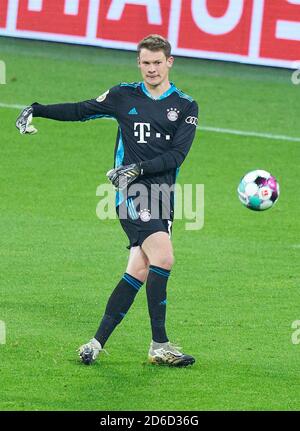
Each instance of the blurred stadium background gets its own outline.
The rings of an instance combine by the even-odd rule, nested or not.
[[[6,326],[6,343],[0,344],[0,410],[298,410],[300,385],[298,376],[300,341],[297,331],[299,315],[299,254],[300,250],[299,189],[300,124],[298,120],[300,86],[297,60],[300,56],[300,4],[294,1],[226,0],[160,0],[155,1],[83,0],[0,0],[0,62],[1,186],[0,236],[1,272],[0,319]],[[116,124],[112,121],[92,121],[82,124],[69,124],[38,119],[34,123],[39,130],[36,136],[19,136],[14,124],[20,108],[34,102],[49,103],[83,100],[98,96],[118,82],[140,80],[134,50],[138,41],[148,33],[158,33],[170,38],[176,59],[171,77],[178,87],[195,98],[200,106],[200,123],[193,147],[180,173],[179,183],[205,184],[205,224],[201,231],[184,231],[185,220],[176,222],[173,236],[176,260],[168,290],[168,329],[172,339],[197,358],[196,365],[186,370],[153,367],[146,362],[150,331],[145,293],[141,291],[129,315],[107,343],[108,356],[103,355],[93,367],[84,367],[78,361],[75,350],[94,333],[110,292],[124,270],[127,259],[127,240],[116,220],[99,221],[95,212],[99,199],[96,195],[97,186],[105,181],[105,173],[112,166]],[[241,206],[236,193],[238,182],[247,171],[258,168],[266,169],[276,176],[281,186],[281,195],[274,209],[255,214]]]

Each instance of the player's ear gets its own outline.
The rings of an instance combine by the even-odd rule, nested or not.
[[[141,57],[137,56],[137,65],[140,69],[140,58]]]
[[[167,65],[170,69],[173,65],[174,61],[174,57],[172,56],[171,56],[167,58]]]

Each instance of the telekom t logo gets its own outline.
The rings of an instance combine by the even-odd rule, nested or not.
[[[134,123],[134,135],[135,137],[139,137],[139,141],[138,139],[137,143],[147,143],[147,140],[146,142],[145,137],[150,137],[150,123]]]
[[[144,138],[149,138],[151,134],[150,131],[150,123],[136,123],[135,121],[134,126],[134,136],[139,138],[140,139],[136,142],[139,143],[146,143],[148,142]],[[171,136],[172,135],[168,134],[165,135],[159,132],[153,133],[153,135],[159,139],[166,139],[164,140],[169,141],[171,140]],[[193,117],[187,117],[190,118],[195,118]]]

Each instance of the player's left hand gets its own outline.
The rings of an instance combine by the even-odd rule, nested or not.
[[[107,174],[106,174],[108,178],[112,183],[115,187],[117,189],[121,190],[125,188],[131,183],[139,176],[141,175],[141,168],[139,164],[132,164],[124,166],[120,166],[107,172]]]
[[[20,133],[23,134],[33,134],[37,133],[37,129],[31,124],[33,116],[33,109],[31,106],[27,106],[29,107],[24,108],[18,117],[16,121],[16,126]]]

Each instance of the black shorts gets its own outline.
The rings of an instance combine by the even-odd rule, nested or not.
[[[141,246],[145,239],[152,234],[158,232],[167,232],[170,238],[171,236],[173,217],[173,211],[171,211],[168,217],[164,219],[162,212],[162,206],[161,201],[152,203],[152,209],[150,202],[148,204],[146,208],[142,208],[136,207],[132,198],[130,198],[121,203],[116,209],[121,225],[129,240],[129,244],[128,249],[135,246]]]

